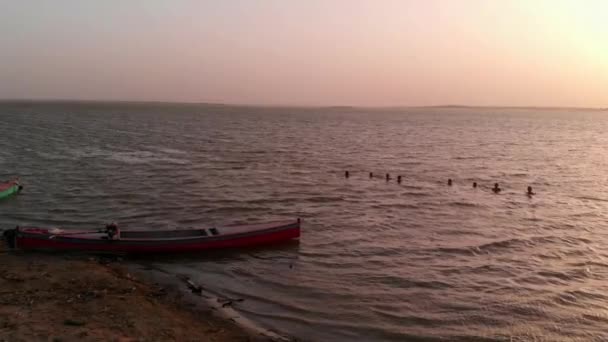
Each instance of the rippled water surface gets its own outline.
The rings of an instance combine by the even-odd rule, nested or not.
[[[192,256],[165,256],[155,261],[158,267],[177,274],[187,274],[219,294],[246,299],[236,307],[255,322],[305,340],[322,341],[546,340],[551,341],[608,340],[608,175],[608,113],[596,111],[473,109],[411,109],[403,110],[238,108],[200,105],[57,103],[22,104],[0,103],[0,179],[20,175],[26,189],[20,196],[0,202],[0,224],[4,229],[17,225],[61,226],[67,228],[96,228],[115,220],[123,228],[199,227],[215,224],[301,217],[304,231],[300,242],[270,248]],[[402,185],[383,179],[386,173],[404,176]],[[489,189],[495,181],[505,190],[496,196]],[[528,184],[538,193],[531,199],[524,194]],[[452,187],[444,185],[449,177],[455,181]],[[350,170],[351,178],[344,179],[343,170]],[[369,180],[368,171],[378,175]],[[475,180],[481,187],[470,187]]]

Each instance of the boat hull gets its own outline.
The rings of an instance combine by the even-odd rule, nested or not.
[[[26,250],[65,251],[79,251],[146,254],[153,253],[170,253],[193,252],[215,249],[225,249],[249,247],[274,244],[298,238],[300,234],[300,220],[296,221],[247,226],[217,227],[205,231],[213,230],[217,234],[206,234],[206,236],[194,236],[196,232],[201,232],[201,230],[179,231],[124,231],[123,236],[151,236],[166,233],[167,238],[128,238],[108,239],[105,233],[92,232],[86,236],[78,236],[79,232],[73,232],[63,231],[59,234],[53,233],[53,229],[29,228],[16,228],[14,236],[14,244],[17,249]],[[192,232],[190,236],[180,238],[170,237],[174,235],[185,235],[184,232]]]
[[[14,182],[10,182],[6,183],[0,183],[0,200],[6,198],[7,198],[18,193],[21,189],[22,188],[18,183]]]

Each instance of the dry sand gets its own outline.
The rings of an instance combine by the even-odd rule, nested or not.
[[[0,341],[238,341],[251,341],[252,337],[231,321],[216,317],[209,311],[202,310],[180,300],[180,296],[158,285],[141,282],[118,263],[104,264],[99,258],[78,256],[63,256],[44,254],[29,254],[7,251],[3,246],[0,250]]]

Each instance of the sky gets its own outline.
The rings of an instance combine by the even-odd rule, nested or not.
[[[206,102],[239,104],[286,105],[418,106],[454,104],[490,106],[557,106],[608,107],[608,0],[419,0],[256,0],[205,1],[201,0],[103,0],[0,0],[0,99],[65,99]]]

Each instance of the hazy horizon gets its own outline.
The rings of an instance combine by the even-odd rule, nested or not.
[[[590,0],[581,4],[570,0],[489,2],[480,0],[446,1],[324,1],[292,2],[247,0],[217,3],[190,1],[83,2],[61,0],[49,1],[0,2],[0,99],[46,101],[57,100],[204,103],[235,105],[328,107],[335,106],[372,107],[414,107],[443,106],[604,108],[608,106],[608,23],[608,1]]]
[[[366,109],[396,109],[439,108],[452,109],[464,108],[483,109],[487,108],[492,109],[532,109],[567,110],[571,109],[576,110],[589,110],[608,111],[608,107],[559,106],[520,106],[498,105],[478,105],[456,104],[418,105],[390,105],[376,106],[354,105],[309,105],[287,104],[259,104],[237,103],[204,102],[188,101],[167,101],[145,100],[126,100],[114,99],[110,100],[100,99],[69,99],[57,98],[53,99],[17,98],[0,98],[0,104],[5,103],[32,103],[39,104],[62,103],[70,104],[71,103],[125,104],[144,105],[148,104],[173,105],[191,105],[212,106],[235,107],[277,108],[343,108]]]

